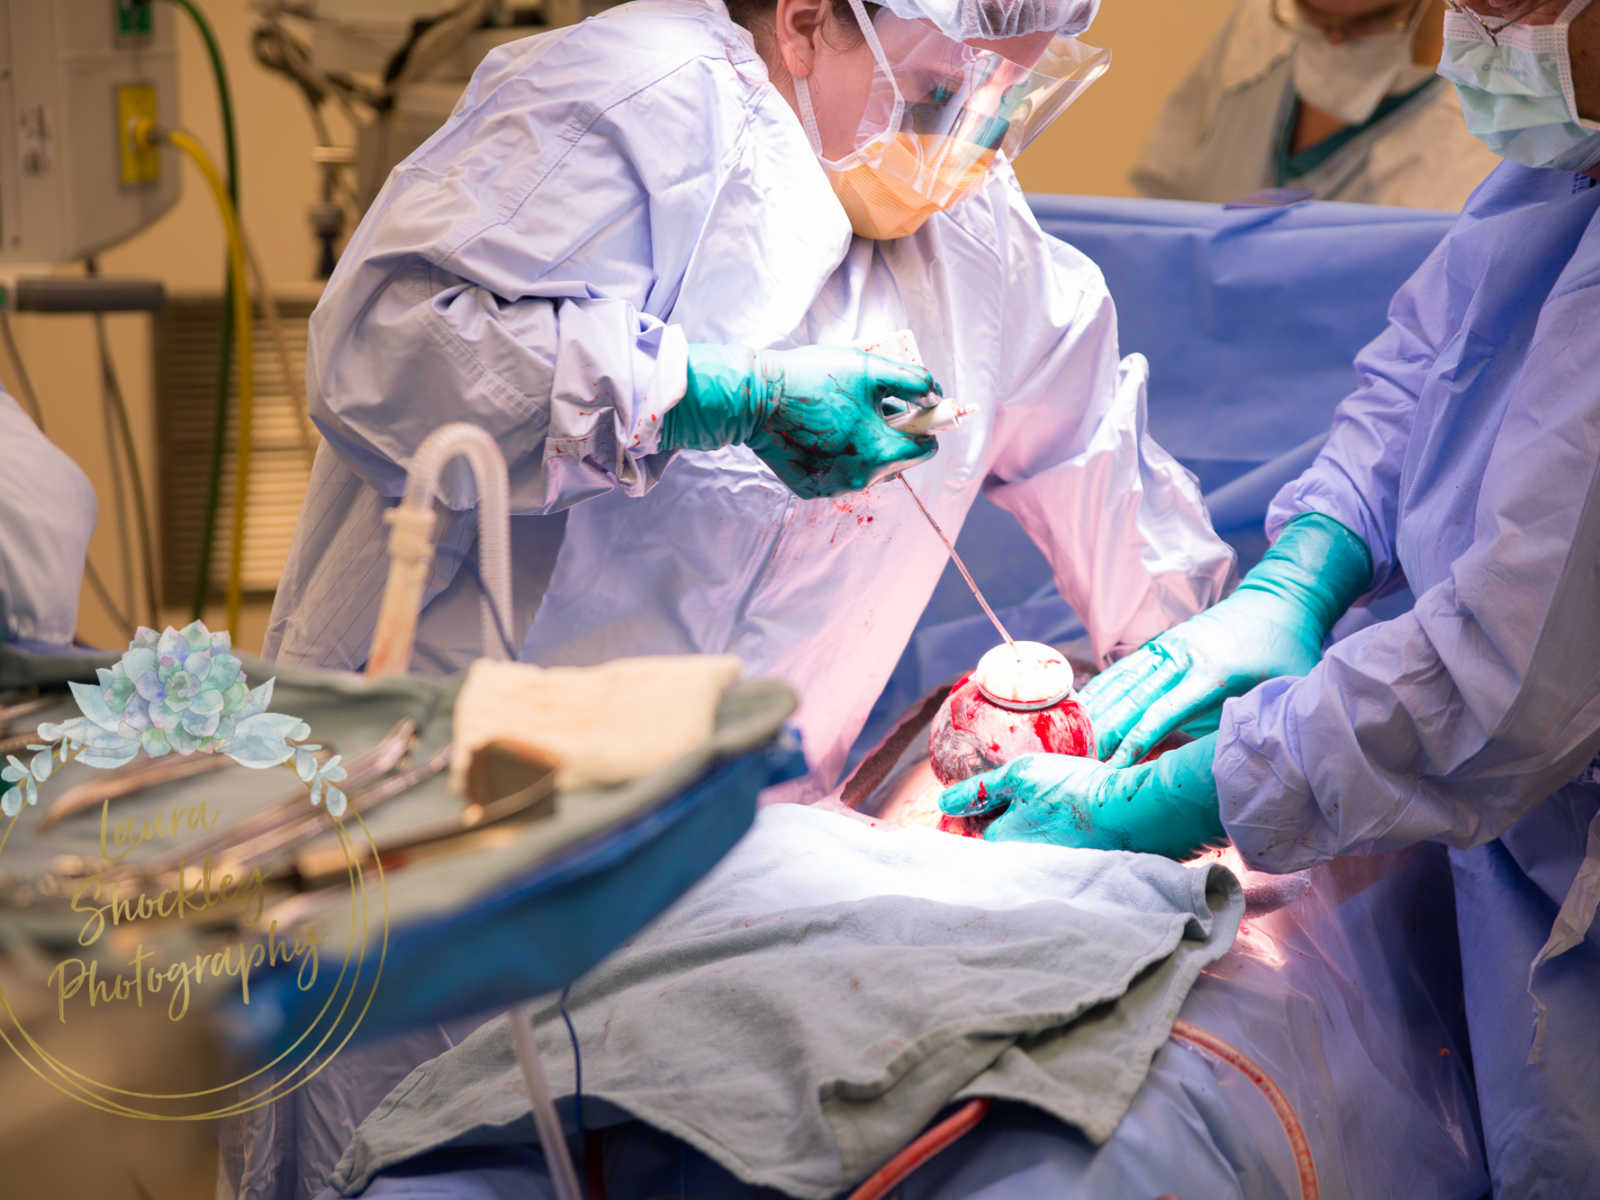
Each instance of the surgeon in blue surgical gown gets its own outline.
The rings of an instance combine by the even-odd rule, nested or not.
[[[493,433],[509,461],[513,515],[514,633],[522,659],[553,666],[644,654],[728,653],[795,686],[811,773],[785,795],[806,800],[828,791],[946,563],[945,550],[897,483],[851,490],[886,464],[860,461],[836,477],[796,476],[742,404],[750,386],[781,373],[800,411],[817,353],[853,378],[893,366],[839,348],[909,329],[943,394],[971,412],[957,429],[885,455],[919,459],[903,476],[953,535],[980,490],[1014,513],[1050,559],[1061,594],[1083,615],[1101,661],[1130,650],[1221,597],[1232,571],[1232,553],[1212,532],[1192,477],[1145,435],[1145,360],[1118,355],[1115,310],[1094,264],[1037,227],[1007,160],[1099,72],[1097,53],[1068,37],[1086,27],[1098,0],[894,0],[870,15],[858,0],[742,4],[736,21],[719,0],[638,0],[580,24],[500,48],[485,59],[444,127],[395,171],[351,242],[311,322],[308,374],[313,415],[325,437],[273,613],[264,653],[282,660],[358,669],[369,652],[386,565],[384,512],[402,493],[407,461],[430,430],[466,419]],[[440,556],[418,627],[422,669],[456,670],[479,654],[476,586],[454,555],[472,550],[473,488],[447,474]],[[871,457],[854,435],[832,443],[842,456]],[[885,427],[854,414],[857,432],[883,443]]]
[[[1268,516],[1273,549],[1233,595],[1105,671],[1084,693],[1107,763],[1036,755],[948,790],[941,803],[955,814],[1005,809],[985,835],[1181,853],[1226,831],[1252,866],[1288,872],[1340,855],[1435,840],[1451,845],[1465,1003],[1486,1150],[1497,1196],[1594,1196],[1600,1171],[1600,930],[1593,925],[1600,883],[1600,317],[1600,2],[1482,2],[1448,12],[1441,73],[1458,87],[1469,128],[1506,160],[1474,194],[1449,235],[1393,300],[1387,329],[1357,358],[1359,388],[1342,403],[1318,460],[1278,495]],[[1407,582],[1416,598],[1411,610],[1320,649],[1335,620],[1359,597],[1393,590]],[[1174,726],[1213,714],[1221,702],[1220,729],[1148,764],[1133,765]]]

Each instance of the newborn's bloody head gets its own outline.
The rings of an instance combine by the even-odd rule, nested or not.
[[[1095,744],[1091,723],[1072,691],[1070,666],[1052,649],[1032,643],[1017,643],[1018,670],[1007,670],[1014,657],[1010,647],[1002,645],[985,657],[977,670],[959,680],[935,717],[930,732],[931,766],[936,777],[944,787],[1003,765],[1026,754],[1044,752],[1091,757]],[[987,820],[946,818],[940,827],[977,837]],[[1043,694],[1065,687],[1066,695]],[[1059,661],[1059,666],[1044,659],[1047,655]],[[1065,685],[1059,678],[1065,669]]]
[[[1089,720],[1075,696],[1069,696],[1047,708],[1028,711],[1000,705],[986,697],[969,675],[957,684],[935,718],[929,737],[934,775],[946,786],[1002,765],[1026,754],[1042,752],[1087,756],[1093,753],[1093,735]]]

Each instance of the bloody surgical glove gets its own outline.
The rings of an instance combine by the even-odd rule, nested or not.
[[[928,371],[848,347],[816,346],[788,350],[755,352],[742,346],[690,345],[686,396],[665,415],[661,441],[663,449],[711,449],[734,443],[746,444],[798,495],[807,499],[861,490],[914,462],[933,456],[938,445],[931,436],[908,436],[886,425],[884,416],[927,404],[940,390]]]
[[[988,841],[1038,841],[1082,848],[1127,850],[1154,853],[1181,859],[1224,836],[1212,768],[1216,740],[1214,734],[1169,752],[1151,762],[1119,770],[1092,759],[1050,754],[1025,755],[994,771],[954,784],[941,795],[940,808],[950,816],[971,817],[1000,813],[983,832]]]
[[[1286,523],[1275,543],[1228,598],[1170,629],[1098,675],[1079,695],[1098,737],[1100,757],[1116,768],[1137,762],[1180,724],[1195,732],[1216,729],[1217,710],[1226,698],[1241,695],[1271,677],[1304,675],[1318,662],[1327,634],[1350,605],[1370,584],[1373,564],[1366,543],[1341,524],[1319,513],[1306,513]]]

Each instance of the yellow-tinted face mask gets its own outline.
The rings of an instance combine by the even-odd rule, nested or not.
[[[807,78],[794,77],[795,108],[856,234],[873,239],[895,239],[914,233],[935,213],[955,205],[979,189],[1001,155],[1010,160],[1107,68],[1109,54],[1069,38],[1045,32],[1001,41],[964,43],[945,36],[931,21],[903,19],[883,7],[870,19],[860,0],[850,2],[876,65],[848,151],[836,159],[825,155]]]
[[[863,163],[841,170],[828,169],[828,178],[857,235],[880,241],[910,236],[934,214],[960,202],[982,186],[995,162],[994,150],[967,147],[963,152],[945,153],[938,137],[899,133],[874,164]]]

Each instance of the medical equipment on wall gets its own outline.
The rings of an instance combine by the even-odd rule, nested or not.
[[[180,172],[156,153],[131,147],[122,134],[129,120],[141,118],[174,125],[178,114],[176,32],[170,14],[152,0],[13,0],[0,7],[0,127],[8,132],[0,141],[0,261],[52,263],[78,259],[117,244],[153,223],[177,204],[181,190]]]
[[[120,386],[110,359],[102,313],[155,311],[164,300],[158,280],[100,278],[91,256],[147,228],[176,205],[181,193],[180,173],[130,146],[121,134],[128,120],[140,117],[171,120],[177,108],[176,37],[170,16],[151,0],[13,0],[0,6],[0,126],[8,132],[0,140],[0,263],[14,264],[0,275],[0,328],[11,363],[11,380],[42,431],[46,421],[9,322],[11,312],[91,314],[95,317],[116,519],[124,559],[122,604],[120,608],[91,562],[84,575],[114,620],[131,627],[136,609],[132,545],[121,477],[125,457],[146,579],[143,607],[154,621],[150,527],[143,511],[145,493]],[[85,277],[60,277],[53,266],[82,257],[89,267]]]
[[[437,130],[452,111],[465,84],[488,51],[505,42],[577,22],[612,5],[611,0],[291,0],[253,0],[258,22],[251,39],[258,63],[291,79],[306,101],[319,143],[311,153],[322,180],[309,219],[320,249],[319,275],[330,275],[352,209],[358,217],[374,199],[391,169]],[[338,145],[323,113],[330,101],[341,110],[353,130],[354,145]]]
[[[152,523],[145,509],[146,490],[101,313],[160,310],[166,299],[158,280],[102,278],[92,256],[137,234],[173,208],[181,193],[181,169],[157,144],[164,140],[196,162],[218,202],[231,249],[214,422],[213,458],[196,615],[209,588],[208,556],[221,481],[223,432],[228,425],[233,326],[251,316],[250,296],[243,291],[246,266],[255,274],[268,330],[298,410],[298,438],[308,460],[313,440],[275,307],[258,261],[238,226],[236,162],[228,87],[217,41],[195,0],[14,0],[0,7],[0,121],[17,131],[17,138],[0,140],[0,261],[20,264],[14,274],[0,275],[0,321],[9,311],[94,314],[107,407],[108,452],[113,486],[109,506],[115,514],[124,553],[124,593],[120,607],[90,565],[88,579],[112,618],[131,635],[134,624],[159,621]],[[177,55],[173,8],[184,8],[210,50],[227,136],[227,170],[219,172],[196,140],[177,130]],[[247,505],[252,422],[253,363],[248,329],[240,332],[239,406],[235,428],[237,475],[228,577],[228,624],[236,623],[241,597],[243,521]],[[123,472],[127,471],[143,563],[144,595],[136,602]],[[3,330],[19,387],[42,428],[44,418],[9,327]],[[71,277],[29,269],[82,258],[87,274]]]

